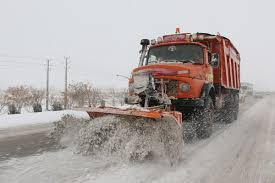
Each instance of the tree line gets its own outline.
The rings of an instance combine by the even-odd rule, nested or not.
[[[68,85],[67,96],[68,101],[67,108],[70,109],[80,107],[95,107],[100,104],[102,100],[107,100],[107,103],[114,106],[117,105],[124,105],[124,98],[127,92],[125,89],[120,90],[112,88],[106,89],[105,90],[95,87],[89,82],[75,82]],[[20,114],[23,108],[30,108],[34,112],[42,112],[45,103],[46,97],[46,93],[45,89],[32,87],[32,86],[21,85],[19,86],[13,86],[8,88],[0,93],[0,112],[7,112],[10,114]],[[55,93],[51,93],[49,99],[50,109],[54,111],[60,110],[64,110],[64,92],[59,92]]]

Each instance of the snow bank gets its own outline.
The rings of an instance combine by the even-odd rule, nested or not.
[[[15,115],[0,115],[0,129],[3,128],[15,127],[16,126],[33,124],[50,123],[56,121],[61,120],[62,116],[68,114],[72,115],[77,118],[82,118],[89,119],[89,117],[87,113],[83,111],[63,110],[65,111],[48,111],[37,113],[13,114]]]

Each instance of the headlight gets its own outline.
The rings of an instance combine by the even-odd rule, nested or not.
[[[134,92],[137,94],[139,94],[143,92],[147,89],[149,85],[150,79],[148,74],[137,74],[139,75],[134,75],[133,78],[134,84],[133,82]]]
[[[181,83],[180,85],[180,89],[182,92],[186,92],[190,91],[190,85],[186,83]]]

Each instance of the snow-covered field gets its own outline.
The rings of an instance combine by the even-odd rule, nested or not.
[[[53,152],[45,152],[41,154],[18,158],[14,158],[0,162],[0,182],[103,182],[154,182],[217,183],[230,183],[235,182],[246,183],[275,183],[275,96],[269,96],[248,107],[245,111],[241,112],[238,120],[231,124],[217,128],[212,136],[208,139],[193,142],[185,145],[184,155],[184,159],[179,165],[171,167],[166,164],[154,161],[142,163],[132,163],[112,162],[105,160],[95,159],[91,156],[84,156],[75,154],[69,149],[64,149]]]
[[[49,123],[60,120],[64,115],[69,114],[74,116],[78,118],[84,118],[89,119],[89,117],[87,113],[83,111],[64,110],[62,111],[46,111],[38,113],[30,113],[18,114],[10,115],[4,114],[6,115],[0,115],[0,129],[2,128],[6,128],[24,125],[37,124],[45,123]]]

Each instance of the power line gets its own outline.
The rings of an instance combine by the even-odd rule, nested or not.
[[[31,66],[31,67],[27,65],[1,65],[0,63],[0,69],[22,69],[26,70],[39,68],[43,68],[43,65],[39,65]]]
[[[1,65],[5,64],[5,66],[12,65],[10,66],[18,65],[22,66],[26,65],[30,66],[30,65],[34,66],[33,65],[37,66],[41,65],[41,66],[45,64],[40,60],[36,62],[23,59],[19,59],[13,60],[15,59],[10,60],[9,58],[5,59],[4,59],[0,57],[0,64],[3,64]]]
[[[41,63],[30,63],[16,62],[4,62],[0,60],[0,65],[11,66],[18,65],[23,66],[21,65],[25,66],[23,65],[30,66],[42,66],[45,64]]]
[[[0,59],[0,68],[12,68],[10,69],[19,68],[24,68],[26,69],[36,67],[42,67],[45,65],[42,63],[36,63],[20,62],[15,62],[1,61]]]
[[[3,58],[4,60],[2,61],[9,62],[21,62],[28,63],[32,63],[36,64],[40,62],[44,62],[44,58],[40,57],[28,56],[12,56],[5,54],[7,55],[0,55],[0,62],[1,62]],[[64,64],[64,61],[61,61],[60,58],[51,58],[51,60],[55,60],[55,63]],[[33,61],[40,61],[38,62],[32,62]],[[9,59],[14,59],[12,60],[11,60]],[[28,60],[31,60],[31,62],[30,61]],[[13,60],[15,59],[17,60]]]
[[[21,58],[15,58],[11,57],[13,58],[0,57],[1,60],[14,61],[24,61],[22,62],[28,61],[29,62],[30,61],[36,63],[37,61],[42,62],[44,61],[41,59],[35,59]]]
[[[23,59],[38,60],[42,60],[45,59],[41,57],[27,56],[12,56],[8,54],[3,54],[5,55],[1,54],[0,55],[0,59],[1,57],[4,58],[10,58]]]

